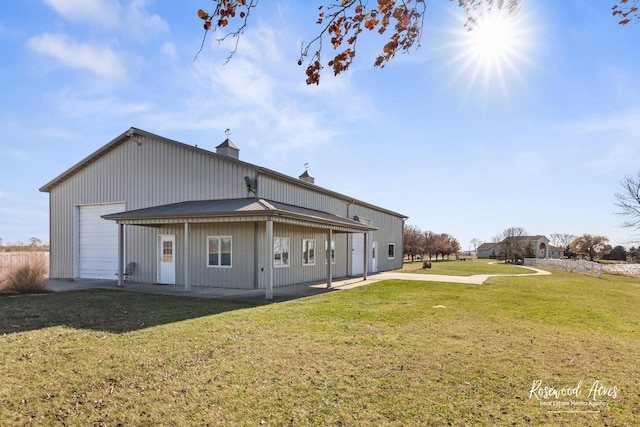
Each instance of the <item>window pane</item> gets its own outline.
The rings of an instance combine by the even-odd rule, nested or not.
[[[231,266],[231,238],[229,237],[224,237],[226,238],[221,238],[221,261],[220,265],[225,266]]]
[[[331,248],[330,259],[332,264],[335,264],[335,241],[332,241],[331,244]]]
[[[389,244],[388,249],[388,257],[391,258],[395,258],[395,244]]]
[[[219,239],[216,237],[210,237],[208,245],[209,247],[208,266],[219,266]]]
[[[289,265],[289,240],[287,237],[286,239],[282,239],[282,247],[281,245],[282,251],[282,265],[287,266]]]
[[[275,238],[273,243],[274,265],[275,266],[280,266],[281,264],[282,257],[281,248],[281,243],[280,239],[276,238]]]
[[[332,240],[331,243],[331,248],[330,253],[329,255],[331,264],[335,264],[335,241]],[[325,265],[326,263],[326,259],[327,253],[326,255],[327,245],[327,241],[325,241],[325,255],[324,253],[325,261]]]
[[[289,238],[274,238],[274,266],[278,267],[287,266],[289,265]]]
[[[172,241],[163,241],[163,252],[162,261],[164,262],[171,263],[173,260],[173,248]]]
[[[305,239],[303,242],[303,265],[313,265],[315,262],[315,240],[310,240]]]

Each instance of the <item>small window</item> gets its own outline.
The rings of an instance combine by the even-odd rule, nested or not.
[[[173,262],[173,241],[165,240],[163,240],[162,243],[163,247],[162,248],[162,262],[169,263]]]
[[[335,264],[335,241],[332,240],[331,243],[331,252],[330,254],[331,264]],[[326,254],[327,246],[327,241],[325,241],[325,252]],[[326,263],[326,257],[325,259],[325,265]]]
[[[230,268],[232,265],[232,236],[208,236],[208,267],[217,267]]]
[[[388,258],[390,259],[394,259],[395,257],[395,243],[389,243],[388,246]]]
[[[303,239],[303,244],[302,248],[303,252],[302,261],[303,265],[315,265],[315,240],[311,239]]]
[[[289,267],[289,238],[279,237],[275,237],[273,250],[274,250],[274,267]]]

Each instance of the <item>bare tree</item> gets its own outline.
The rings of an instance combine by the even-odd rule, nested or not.
[[[474,251],[476,254],[477,256],[477,248],[483,243],[480,239],[476,238],[473,238],[470,242],[473,246],[474,247]]]
[[[568,250],[570,243],[574,240],[576,236],[572,234],[568,233],[550,233],[551,242],[552,246],[563,249],[563,251]]]
[[[522,236],[526,235],[526,231],[521,227],[511,227],[504,230],[501,234],[502,239],[500,240],[501,254],[505,261],[517,262],[519,258],[522,258],[523,247]]]
[[[615,205],[620,209],[618,214],[627,218],[622,224],[623,227],[635,230],[640,230],[640,173],[639,171],[636,177],[631,176],[627,176],[621,181],[619,190],[615,195],[616,202]]]

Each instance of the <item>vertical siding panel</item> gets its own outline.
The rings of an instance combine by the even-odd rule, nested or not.
[[[193,286],[220,287],[243,289],[253,289],[254,259],[253,247],[254,239],[254,227],[253,222],[233,222],[231,223],[203,224],[191,224],[190,229],[190,238],[189,257],[190,261],[189,272],[190,281]],[[208,236],[232,236],[232,268],[213,268],[207,266]]]

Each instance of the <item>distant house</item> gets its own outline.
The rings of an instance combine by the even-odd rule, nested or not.
[[[181,285],[187,290],[192,286],[219,287],[245,289],[265,288],[268,294],[273,287],[324,281],[330,286],[332,278],[364,275],[373,272],[402,268],[404,215],[353,198],[315,185],[314,178],[306,171],[298,179],[239,160],[239,150],[228,138],[216,148],[216,153],[175,141],[135,128],[131,128],[42,187],[40,191],[50,193],[50,276],[57,278],[87,278],[114,279],[130,261],[138,264],[132,279],[139,282]]]
[[[549,239],[542,235],[537,235],[535,236],[519,236],[514,238],[518,246],[526,251],[527,248],[531,247],[535,255],[535,258],[561,258],[564,252],[562,248],[559,248],[549,245]],[[496,243],[484,243],[477,247],[477,258],[499,258],[501,255],[501,248],[502,242],[498,242]]]

